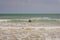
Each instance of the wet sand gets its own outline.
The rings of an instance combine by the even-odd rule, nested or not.
[[[0,27],[0,40],[60,40],[60,28],[58,27]]]

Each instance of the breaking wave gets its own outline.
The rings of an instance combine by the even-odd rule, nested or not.
[[[0,21],[8,21],[6,22],[11,21],[9,22],[13,21],[22,22],[28,22],[26,21],[31,20],[33,22],[34,21],[38,21],[36,22],[41,21],[39,22],[44,21],[60,21],[60,19],[55,18],[43,17],[38,17],[40,18],[36,17],[34,18],[30,18],[18,19],[19,18],[15,19],[0,19]]]
[[[40,26],[45,27],[47,26],[48,27],[56,26],[60,26],[60,19],[53,18],[45,17],[38,17],[40,18],[36,17],[35,18],[31,18],[19,19],[0,19],[0,26],[5,27],[5,26],[12,27],[30,27],[28,26],[33,27],[42,27]],[[31,22],[28,22],[28,20],[31,20]]]

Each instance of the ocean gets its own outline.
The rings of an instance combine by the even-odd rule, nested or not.
[[[59,28],[60,24],[60,14],[0,14],[0,26],[4,27],[8,26],[9,27],[57,27],[58,26]],[[31,22],[28,21],[31,20]]]

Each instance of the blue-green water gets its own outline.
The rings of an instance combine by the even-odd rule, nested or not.
[[[14,18],[12,19],[19,18],[17,19],[24,18],[35,18],[35,17],[39,18],[43,18],[44,16],[44,18],[48,17],[49,18],[53,18],[60,19],[60,14],[0,14],[0,18],[3,19],[10,19]]]
[[[13,26],[11,27],[15,26],[18,27],[16,26],[21,27],[31,26],[34,27],[38,27],[45,26],[43,27],[48,26],[48,27],[51,26],[49,27],[56,26],[60,26],[60,14],[0,14],[0,18],[1,22],[0,20],[0,26],[5,26],[3,27],[8,26]],[[31,22],[27,22],[30,20],[31,20]],[[2,20],[3,20],[3,21],[2,22]]]

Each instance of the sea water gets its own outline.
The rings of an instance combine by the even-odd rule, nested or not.
[[[12,27],[57,27],[58,26],[59,28],[60,24],[60,14],[0,14],[0,26],[3,27],[7,27],[5,26]],[[31,22],[28,21],[31,20]]]

